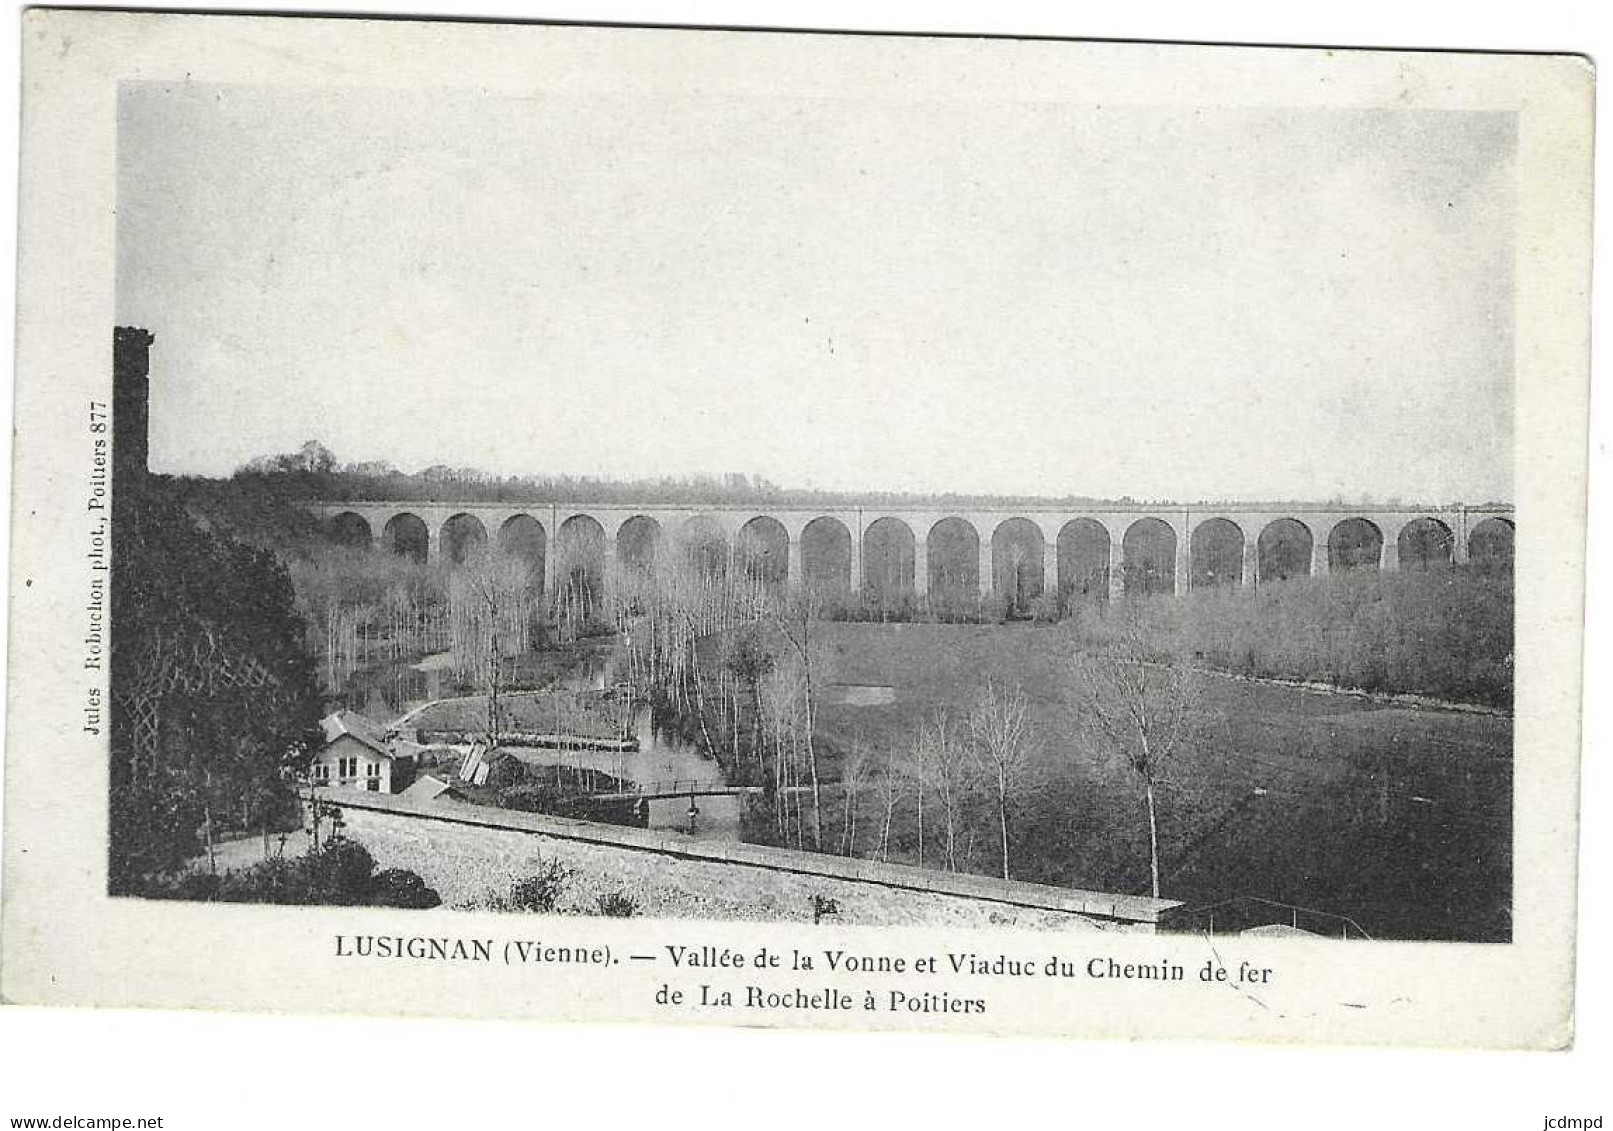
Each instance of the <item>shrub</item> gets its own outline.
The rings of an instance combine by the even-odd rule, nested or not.
[[[180,875],[171,888],[153,894],[161,898],[198,901],[208,901],[220,898],[225,878],[210,872],[192,871]]]
[[[1010,610],[1009,603],[1003,595],[994,590],[982,597],[980,605],[982,622],[1004,624],[1008,618]]]
[[[1045,593],[1032,599],[1029,604],[1029,611],[1033,620],[1038,623],[1049,624],[1057,622],[1061,616],[1061,603],[1056,593]]]
[[[412,909],[425,909],[439,906],[442,901],[437,891],[426,886],[421,877],[414,872],[403,869],[387,869],[376,874],[371,882],[370,901],[372,905]]]
[[[199,799],[174,770],[163,770],[151,782],[137,781],[112,788],[110,799],[109,892],[114,895],[143,894],[152,884],[164,882],[150,878],[174,875],[201,847],[197,832],[201,824],[203,810]]]
[[[502,790],[521,786],[527,777],[527,768],[520,759],[510,756],[497,758],[490,766],[486,783],[489,787]]]
[[[232,870],[221,875],[192,871],[153,884],[141,893],[154,898],[292,905],[372,905],[405,908],[428,908],[440,905],[441,897],[414,872],[403,869],[389,869],[375,874],[372,856],[362,845],[350,840],[338,839],[303,857],[272,857],[244,869]]]
[[[625,918],[633,917],[637,912],[636,901],[624,891],[616,891],[600,895],[597,900],[599,914],[606,917]]]
[[[552,785],[533,782],[502,788],[497,795],[500,807],[526,812],[539,813],[553,813],[560,799],[559,793]]]
[[[487,901],[489,909],[499,911],[514,911],[532,913],[553,913],[568,890],[575,873],[573,869],[554,860],[541,862],[537,871],[513,882],[506,895],[494,895]]]
[[[363,904],[369,901],[371,881],[375,868],[373,856],[360,844],[344,837],[330,841],[320,852],[308,856],[309,877],[316,902],[337,905]]]
[[[980,596],[971,589],[951,586],[931,591],[926,598],[927,619],[941,623],[974,623],[981,619]]]

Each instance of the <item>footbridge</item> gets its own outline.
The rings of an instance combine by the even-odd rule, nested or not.
[[[616,791],[587,794],[588,800],[604,802],[625,801],[644,801],[717,796],[734,796],[760,794],[763,790],[758,786],[733,785],[718,779],[703,780],[671,780],[636,783],[629,788]]]
[[[1291,577],[1361,569],[1430,569],[1471,561],[1510,569],[1515,521],[1511,505],[1390,506],[1331,504],[1021,506],[1000,508],[726,506],[313,501],[300,504],[323,520],[331,539],[353,546],[380,546],[423,562],[463,563],[494,545],[527,558],[547,592],[579,573],[604,585],[613,571],[649,568],[671,546],[713,572],[738,566],[770,583],[884,593],[1034,596],[1078,591],[1108,598],[1130,592],[1179,593],[1202,586],[1248,586]]]

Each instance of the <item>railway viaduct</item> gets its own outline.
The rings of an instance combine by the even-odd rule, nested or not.
[[[1175,593],[1210,585],[1249,586],[1290,577],[1360,569],[1427,569],[1470,560],[1511,565],[1515,519],[1510,505],[1413,507],[1328,505],[1252,506],[1110,505],[949,510],[918,507],[778,507],[717,505],[424,503],[384,502],[305,502],[335,541],[357,546],[379,545],[424,562],[461,563],[494,543],[528,559],[553,593],[559,569],[587,568],[607,575],[606,564],[644,568],[670,543],[714,570],[736,561],[768,581],[881,592],[1036,595],[1053,590],[1116,597],[1126,592]]]

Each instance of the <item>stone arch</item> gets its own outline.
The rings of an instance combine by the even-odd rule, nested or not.
[[[864,590],[878,600],[894,600],[914,591],[916,542],[912,529],[902,519],[886,516],[868,525],[863,536],[863,550]]]
[[[1468,542],[1469,563],[1480,572],[1491,573],[1511,572],[1513,568],[1515,548],[1515,522],[1501,517],[1490,517],[1476,524],[1470,532]]]
[[[1257,578],[1260,583],[1277,582],[1311,575],[1314,539],[1311,529],[1304,523],[1294,518],[1280,518],[1268,523],[1257,538]]]
[[[537,592],[542,593],[547,551],[547,534],[541,523],[529,514],[517,514],[507,519],[500,527],[498,541],[500,552],[520,560],[526,564],[529,578]]]
[[[700,577],[717,581],[727,576],[729,562],[729,547],[726,534],[718,521],[708,515],[695,515],[685,520],[679,531],[679,542],[686,559]]]
[[[443,559],[450,565],[462,565],[486,552],[488,541],[487,531],[481,520],[474,515],[460,512],[444,522],[440,537]]]
[[[769,586],[782,587],[789,581],[789,537],[786,528],[775,518],[766,515],[753,518],[744,524],[736,539],[735,558],[745,576]]]
[[[992,589],[1007,601],[1011,612],[1027,613],[1031,602],[1042,595],[1044,584],[1044,535],[1036,523],[1019,516],[1001,521],[992,532]]]
[[[1444,522],[1432,517],[1421,517],[1406,523],[1399,532],[1396,542],[1398,568],[1402,570],[1421,571],[1450,567],[1453,563],[1455,539],[1451,530]]]
[[[1329,533],[1327,543],[1329,573],[1379,569],[1382,559],[1383,535],[1376,523],[1362,517],[1351,517],[1336,523]]]
[[[344,548],[359,550],[370,549],[373,539],[371,527],[367,519],[353,511],[345,511],[332,516],[327,523],[327,535],[333,543]]]
[[[1241,585],[1245,536],[1240,526],[1231,520],[1216,516],[1199,523],[1193,530],[1190,542],[1190,587],[1195,588],[1222,586],[1236,587]]]
[[[1128,597],[1175,593],[1176,530],[1168,523],[1156,517],[1144,517],[1133,522],[1126,530],[1122,542],[1125,593]]]
[[[1078,518],[1065,523],[1057,535],[1056,544],[1059,595],[1062,603],[1074,599],[1107,602],[1109,594],[1109,577],[1112,539],[1108,530],[1102,523],[1090,518]]]
[[[575,514],[561,523],[555,537],[555,573],[557,596],[562,601],[580,601],[585,607],[592,607],[603,598],[606,563],[606,537],[602,524],[590,514]]]
[[[386,548],[396,555],[407,557],[421,564],[428,562],[430,547],[429,531],[424,521],[414,513],[404,512],[391,517],[384,526],[382,538]]]
[[[643,515],[635,515],[622,523],[618,530],[616,541],[616,551],[618,562],[630,570],[647,571],[653,568],[657,559],[663,534],[660,524],[653,518]]]
[[[852,586],[852,534],[844,523],[832,517],[822,516],[808,522],[801,533],[801,558],[804,583],[808,589],[821,595],[845,592]]]
[[[973,524],[961,517],[942,518],[931,527],[926,537],[927,589],[932,601],[966,599],[972,602],[978,597],[980,589],[979,568],[979,534]]]

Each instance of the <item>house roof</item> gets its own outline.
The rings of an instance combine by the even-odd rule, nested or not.
[[[433,775],[428,774],[422,776],[401,792],[401,797],[417,800],[432,800],[440,796],[451,788],[449,783]]]
[[[367,717],[344,708],[320,720],[325,744],[328,746],[345,736],[350,736],[371,750],[390,759],[395,755],[386,745],[384,726]]]

